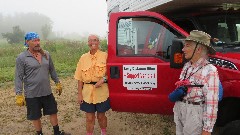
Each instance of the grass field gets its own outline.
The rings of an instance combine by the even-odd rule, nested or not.
[[[84,41],[75,41],[60,40],[56,41],[41,41],[41,47],[49,52],[53,60],[56,69],[59,76],[62,77],[72,76],[75,70],[77,62],[82,54],[87,52],[88,51],[88,47],[86,42]],[[23,51],[26,50],[26,49],[23,44],[15,44],[13,45],[9,44],[5,41],[0,41],[0,74],[0,87],[5,86],[3,85],[14,80],[15,64],[16,57]],[[101,41],[101,47],[103,51],[106,51],[107,47],[107,43],[106,39],[105,39]]]

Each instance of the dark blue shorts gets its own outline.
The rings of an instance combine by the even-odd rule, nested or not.
[[[102,113],[107,111],[111,108],[110,106],[110,102],[109,97],[107,100],[101,103],[94,104],[90,103],[92,104],[86,103],[84,100],[83,102],[80,106],[80,110],[84,111],[88,113],[93,113],[97,112]]]
[[[53,94],[49,94],[51,95],[40,97],[30,98],[26,98],[27,114],[27,119],[30,120],[36,120],[42,117],[42,113],[41,109],[43,109],[43,115],[49,115],[56,114],[58,111],[57,106],[57,102],[56,102],[54,97]]]

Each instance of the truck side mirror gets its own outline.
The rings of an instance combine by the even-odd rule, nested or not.
[[[183,52],[182,53],[183,44],[182,40],[178,39],[173,39],[171,47],[170,63],[170,68],[176,68],[178,69],[183,67],[185,62],[187,61],[185,60]]]

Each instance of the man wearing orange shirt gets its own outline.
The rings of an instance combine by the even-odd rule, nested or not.
[[[86,125],[87,135],[92,135],[93,133],[95,122],[95,112],[97,112],[97,117],[101,130],[101,135],[106,135],[107,119],[105,112],[109,110],[110,108],[109,96],[109,92],[107,83],[106,68],[107,53],[100,51],[99,48],[100,43],[99,38],[97,35],[89,35],[88,40],[88,45],[90,49],[90,51],[89,52],[82,55],[77,65],[77,67],[75,73],[75,79],[78,80],[78,102],[80,105],[80,110],[85,111],[86,113]]]

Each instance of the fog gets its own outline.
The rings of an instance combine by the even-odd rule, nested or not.
[[[0,33],[5,32],[7,28],[8,30],[15,26],[13,25],[24,24],[26,20],[29,22],[25,24],[29,27],[21,28],[25,31],[31,31],[31,28],[39,25],[43,25],[45,21],[46,22],[50,22],[52,26],[52,31],[59,36],[71,36],[78,35],[85,36],[91,33],[97,34],[103,37],[107,35],[107,30],[108,26],[107,21],[107,4],[105,0],[0,0],[0,24],[5,22],[6,24],[6,19],[10,20],[11,23],[8,22],[7,25],[0,26]],[[32,15],[36,14],[35,19]]]

